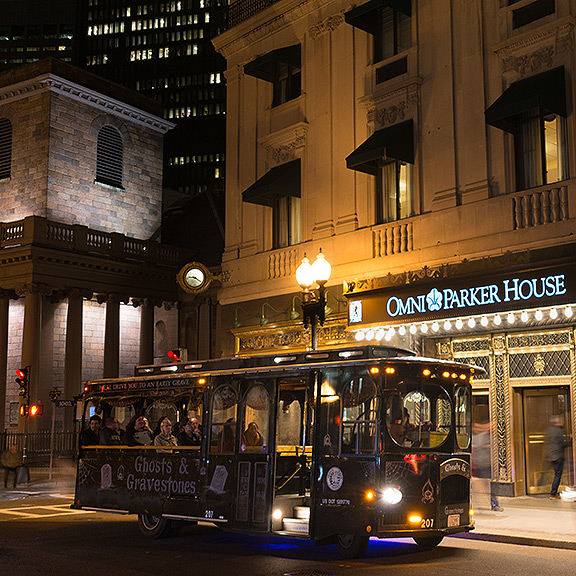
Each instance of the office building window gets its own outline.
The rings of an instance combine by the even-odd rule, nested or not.
[[[516,29],[522,27],[554,13],[555,11],[555,0],[534,0],[534,1],[518,8],[513,10],[512,13],[513,28]],[[517,4],[518,0],[509,0],[509,5]]]
[[[107,125],[100,129],[98,134],[97,151],[96,182],[119,188],[123,188],[123,146],[122,137],[119,131],[113,126]]]
[[[412,165],[405,162],[397,161],[393,159],[384,158],[379,164],[376,181],[376,223],[381,223],[394,221],[412,216],[414,211],[412,176]]]
[[[0,118],[0,179],[6,179],[11,177],[12,144],[12,124],[7,118]]]
[[[297,244],[301,241],[300,210],[301,198],[293,196],[280,196],[275,199],[273,209],[273,249],[282,248],[292,245]]]
[[[515,146],[517,173],[517,189],[524,189],[557,182],[568,178],[567,142],[566,137],[566,119],[556,114],[542,114],[538,108],[524,114],[523,121],[518,123],[514,139]]]

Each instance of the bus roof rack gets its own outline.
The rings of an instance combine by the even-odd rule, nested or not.
[[[333,349],[323,349],[311,351],[285,352],[273,354],[202,360],[195,360],[184,362],[175,362],[168,364],[144,365],[135,367],[134,376],[204,372],[218,370],[239,370],[271,366],[298,364],[311,364],[321,362],[333,362],[356,359],[376,359],[396,357],[416,356],[412,350],[386,346],[366,346],[344,347]]]

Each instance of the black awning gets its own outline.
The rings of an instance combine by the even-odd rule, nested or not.
[[[391,158],[413,164],[414,162],[414,150],[413,121],[410,120],[379,130],[375,132],[346,158],[347,168],[367,173],[372,175],[376,174],[376,162],[384,157]]]
[[[243,201],[272,207],[274,203],[275,198],[282,196],[287,196],[300,197],[301,193],[301,181],[300,158],[275,167],[270,170],[244,191],[242,195]]]
[[[368,2],[350,10],[345,13],[345,21],[349,24],[355,27],[363,30],[373,35],[377,34],[377,28],[379,20],[375,12],[386,7],[394,9],[410,17],[412,14],[411,0],[372,0]]]
[[[301,68],[301,44],[291,46],[274,50],[255,59],[244,66],[244,73],[269,82],[273,82],[275,73],[276,63],[285,63],[297,68]]]
[[[555,113],[563,117],[567,117],[567,109],[564,66],[560,66],[551,70],[513,83],[485,112],[485,118],[487,123],[500,129],[510,132],[514,130],[521,114],[535,108],[539,108],[546,113]]]

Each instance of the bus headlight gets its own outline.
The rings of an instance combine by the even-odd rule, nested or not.
[[[275,509],[272,515],[273,519],[277,520],[281,520],[283,517],[282,510],[278,509]]]
[[[388,504],[398,504],[402,499],[403,495],[401,491],[397,488],[393,487],[388,487],[383,491],[382,496],[383,500]]]

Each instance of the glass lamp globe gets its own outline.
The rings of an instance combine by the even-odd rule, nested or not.
[[[305,255],[300,265],[296,271],[296,278],[297,282],[301,287],[305,288],[309,288],[313,284],[314,280],[312,269],[308,258]]]
[[[320,285],[325,283],[329,280],[331,273],[331,267],[330,263],[326,260],[324,255],[321,250],[320,251],[315,261],[311,266],[312,270],[312,274],[315,282]]]

